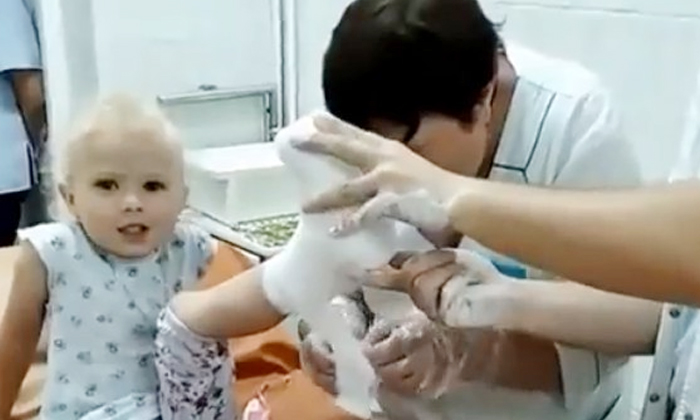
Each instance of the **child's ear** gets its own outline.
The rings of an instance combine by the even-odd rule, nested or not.
[[[65,204],[70,208],[72,208],[74,204],[74,197],[73,193],[68,185],[64,184],[59,184],[58,189],[58,190]]]
[[[65,205],[67,210],[72,216],[77,218],[75,208],[75,197],[73,192],[72,187],[67,184],[58,184],[58,191],[62,200]]]

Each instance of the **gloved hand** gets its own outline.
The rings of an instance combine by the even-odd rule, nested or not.
[[[308,325],[302,320],[299,324],[299,336],[301,340],[300,357],[302,369],[312,380],[315,384],[319,386],[331,395],[336,395],[335,380],[335,368],[332,358],[333,350],[330,345],[309,329]],[[350,296],[339,296],[330,303],[340,310],[343,317],[351,329],[354,336],[360,341],[365,335],[370,321],[371,315],[365,305],[361,293]]]
[[[368,284],[376,287],[402,291],[409,294],[415,305],[434,321],[455,328],[485,328],[508,329],[514,324],[519,312],[516,292],[517,282],[499,272],[489,260],[471,251],[460,249],[430,250],[424,253],[398,253],[387,266],[369,272]]]
[[[399,321],[380,320],[371,327],[363,341],[363,351],[378,375],[380,386],[404,395],[418,395],[432,399],[440,396],[458,381],[466,363],[468,348],[466,333],[458,330],[448,329],[434,323],[421,313],[417,312]]]
[[[335,366],[332,357],[332,348],[328,343],[321,340],[316,334],[311,331],[302,339],[300,347],[300,361],[303,372],[318,386],[328,393],[335,396],[337,392],[335,385]]]
[[[403,220],[418,228],[433,231],[441,230],[450,225],[446,207],[471,182],[434,165],[399,142],[392,141],[370,132],[362,130],[327,114],[321,114],[313,119],[319,133],[306,139],[296,141],[294,146],[301,150],[329,155],[361,170],[363,175],[306,202],[303,211],[310,213],[321,212],[344,207],[360,205],[359,210],[352,212],[351,216],[337,228],[337,233],[350,233],[366,220],[387,217]]]

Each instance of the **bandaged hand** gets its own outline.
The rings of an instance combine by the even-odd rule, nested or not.
[[[457,383],[466,362],[468,347],[464,332],[445,328],[432,322],[423,313],[417,312],[399,321],[380,320],[371,327],[363,341],[363,352],[373,367],[379,379],[379,386],[396,393],[411,396],[419,395],[428,398],[437,398],[445,393],[453,384]]]
[[[333,396],[337,394],[336,385],[335,366],[333,362],[333,348],[310,329],[302,319],[299,324],[299,336],[301,340],[300,351],[300,358],[302,369],[306,375],[310,377],[314,383]],[[331,302],[340,312],[355,337],[360,340],[365,336],[369,323],[368,314],[361,307],[361,303],[355,298],[347,296],[339,296]]]
[[[387,217],[401,220],[428,231],[440,231],[449,225],[446,207],[457,193],[464,179],[438,167],[413,152],[402,144],[352,126],[326,114],[320,114],[314,120],[318,133],[308,138],[297,140],[293,145],[301,150],[329,155],[361,170],[363,175],[318,196],[305,203],[304,211],[308,213],[322,212],[345,207],[360,206],[335,229],[338,234],[348,233],[356,229],[365,221],[382,217]]]
[[[486,328],[507,329],[514,324],[519,312],[515,291],[518,282],[501,274],[489,260],[471,251],[459,249],[431,250],[424,253],[399,253],[392,260],[389,265],[370,271],[368,282],[371,286],[405,292],[409,294],[415,305],[434,321],[455,328]]]

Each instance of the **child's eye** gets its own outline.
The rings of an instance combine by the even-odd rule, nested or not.
[[[94,183],[94,184],[97,188],[109,191],[118,189],[118,185],[116,181],[112,180],[99,180]]]
[[[156,191],[163,190],[166,188],[164,183],[157,181],[149,181],[144,184],[143,188],[147,191],[151,192]]]

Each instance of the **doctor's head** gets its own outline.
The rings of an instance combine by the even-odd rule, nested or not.
[[[488,127],[491,116],[490,102],[494,89],[499,39],[494,25],[484,14],[476,0],[356,0],[346,10],[334,31],[323,61],[323,88],[326,106],[331,113],[348,122],[396,140],[403,141],[416,152],[445,169],[465,175],[475,175],[486,153]]]
[[[185,203],[186,193],[183,172],[183,150],[175,129],[155,107],[149,107],[128,96],[114,95],[99,102],[77,124],[56,155],[56,179],[62,200],[70,214],[81,226],[96,246],[115,255],[127,258],[142,257],[151,253],[172,235],[174,225]]]

